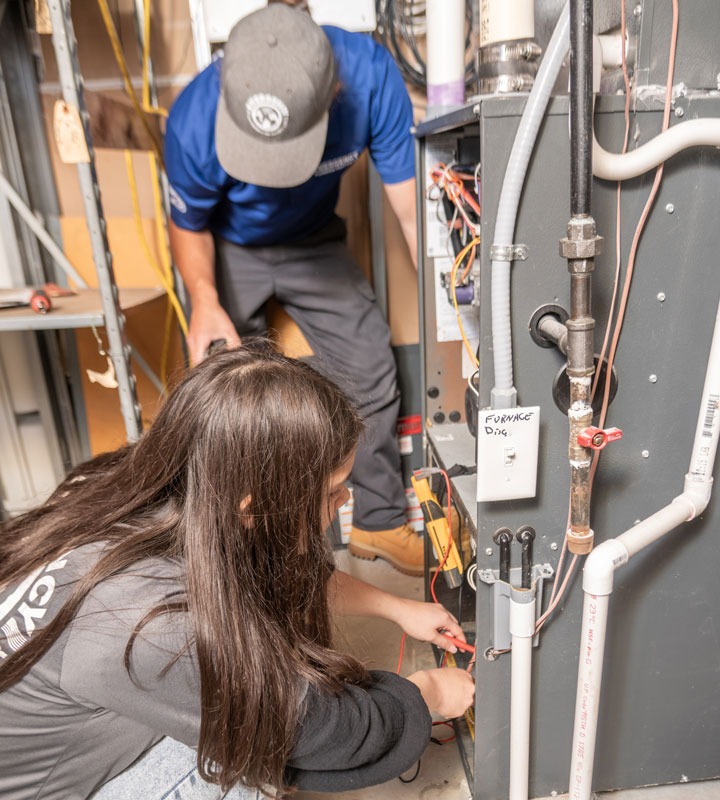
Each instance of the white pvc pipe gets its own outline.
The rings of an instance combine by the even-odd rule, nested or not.
[[[480,47],[500,42],[534,38],[535,32],[534,4],[533,0],[480,0]]]
[[[499,201],[493,242],[494,246],[508,247],[514,244],[515,226],[520,197],[528,165],[548,101],[569,46],[569,3],[566,4],[557,23],[524,110],[514,142],[505,175]],[[513,383],[511,323],[510,316],[510,280],[511,260],[492,260],[491,272],[492,338],[493,342],[494,386],[491,393],[491,408],[507,408],[516,406],[516,390]]]
[[[609,596],[586,594],[584,601],[580,653],[580,666],[576,698],[575,728],[573,735],[573,756],[570,776],[569,793],[570,800],[578,800],[584,796],[585,787],[591,784],[597,727],[595,722],[598,717],[606,627],[609,601]]]
[[[600,45],[602,56],[601,61],[602,67],[615,68],[622,65],[623,48],[627,54],[627,38],[623,38],[622,33],[614,33],[612,34],[602,34],[596,37]]]
[[[427,78],[427,99],[429,115],[460,106],[464,103],[465,93],[465,23],[466,11],[465,0],[427,0],[426,9],[427,32],[426,36],[427,50],[426,62]]]
[[[510,614],[509,625],[511,636],[511,699],[509,800],[527,800],[529,781],[529,753],[531,706],[531,675],[533,639],[535,628],[535,589],[523,590],[512,587],[511,592]]]
[[[624,180],[638,176],[654,168],[682,150],[690,147],[702,145],[720,147],[720,118],[707,118],[691,120],[678,124],[659,134],[645,145],[624,154],[614,154],[603,149],[593,136],[593,172],[599,178],[609,180]]]
[[[609,597],[613,590],[614,572],[634,555],[678,526],[703,512],[709,501],[713,479],[712,472],[720,436],[720,416],[717,411],[720,400],[720,304],[717,311],[712,341],[688,473],[685,477],[684,491],[669,504],[616,538],[605,541],[588,556],[583,572],[584,608],[579,660],[569,791],[569,800],[590,800],[592,793],[592,777],[599,710],[602,669]]]

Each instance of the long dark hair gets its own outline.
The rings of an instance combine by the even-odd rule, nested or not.
[[[310,367],[267,350],[244,348],[215,354],[183,376],[140,441],[88,462],[69,476],[44,505],[3,525],[0,531],[0,587],[71,550],[91,542],[109,542],[98,562],[79,582],[57,616],[18,651],[0,662],[0,692],[19,681],[49,648],[73,618],[87,593],[101,581],[150,556],[182,559],[186,572],[186,596],[152,611],[141,624],[163,612],[188,611],[200,671],[202,714],[197,761],[202,775],[225,789],[238,782],[285,792],[283,773],[296,733],[305,681],[337,693],[345,682],[363,683],[368,675],[356,659],[332,651],[326,588],[333,559],[321,527],[328,479],[352,454],[363,428],[358,415],[337,387]],[[132,639],[126,652],[126,666],[131,669]]]

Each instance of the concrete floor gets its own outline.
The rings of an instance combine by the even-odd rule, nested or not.
[[[456,744],[435,745],[431,743],[422,758],[417,777],[410,783],[403,783],[397,779],[382,785],[362,790],[336,794],[339,800],[448,800],[472,800]],[[339,647],[344,642],[349,651],[362,658],[368,667],[396,671],[402,632],[394,625],[385,621],[348,618],[342,621],[337,641]],[[404,576],[382,561],[369,562],[350,557],[346,550],[337,550],[336,555],[338,566],[356,577],[399,595],[423,600],[423,580]],[[720,800],[720,781],[618,791],[597,795],[598,800]],[[436,665],[429,645],[407,640],[404,653],[402,673],[407,675],[419,669],[431,668]],[[298,800],[327,800],[331,795],[298,791],[294,796]],[[552,800],[561,800],[568,795],[553,795]],[[477,798],[477,800],[505,800],[505,798]],[[412,777],[414,770],[403,777]]]

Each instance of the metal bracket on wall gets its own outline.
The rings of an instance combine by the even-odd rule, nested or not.
[[[499,577],[499,571],[491,569],[479,569],[477,575],[482,582],[491,586],[493,590],[493,648],[497,651],[505,650],[511,647],[511,639],[509,628],[511,593],[513,588],[520,585],[522,567],[510,568],[510,582],[501,581]],[[531,573],[531,589],[535,591],[536,599],[536,617],[540,616],[541,610],[544,580],[553,577],[554,572],[553,568],[549,563],[533,565]],[[537,634],[533,639],[533,646],[537,646],[539,639]]]
[[[510,262],[518,260],[520,261],[527,260],[529,251],[527,245],[520,244],[514,245],[491,245],[490,250],[490,257],[492,261],[503,261]]]

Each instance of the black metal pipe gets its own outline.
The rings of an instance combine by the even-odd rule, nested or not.
[[[513,537],[512,532],[509,528],[501,527],[494,532],[493,537],[494,542],[498,545],[500,553],[500,560],[499,577],[500,581],[510,584],[510,547]]]
[[[517,531],[516,536],[521,545],[521,588],[526,589],[531,589],[532,577],[533,544],[536,534],[535,530],[530,526],[523,526]]]
[[[591,206],[592,154],[592,78],[593,56],[593,0],[571,0],[570,11],[570,36],[571,58],[570,68],[571,158],[571,213],[572,217],[589,215]]]

